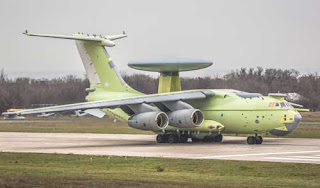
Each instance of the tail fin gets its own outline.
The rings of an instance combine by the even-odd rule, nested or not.
[[[79,53],[83,62],[84,67],[86,71],[87,77],[89,80],[91,88],[102,88],[107,91],[122,92],[137,92],[127,85],[116,68],[116,67],[107,51],[105,47],[111,47],[115,46],[114,40],[120,39],[126,37],[125,33],[118,35],[110,35],[104,36],[90,35],[81,33],[70,35],[62,35],[40,34],[30,33],[26,31],[24,34],[28,36],[32,36],[54,38],[66,39],[75,40]]]
[[[114,64],[111,58],[106,50],[103,46],[99,45],[95,42],[80,41],[76,41],[76,44],[84,66],[86,71],[86,74],[92,88],[100,87],[106,90],[111,91],[125,91],[127,86],[127,85],[119,73]]]

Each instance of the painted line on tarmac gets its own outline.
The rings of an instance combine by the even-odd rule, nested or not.
[[[298,158],[284,157],[266,157],[266,159],[281,160],[288,160],[303,161],[313,161],[320,162],[320,160],[318,159],[303,158]]]
[[[201,159],[222,158],[237,157],[254,156],[259,156],[270,155],[274,155],[291,154],[295,154],[312,153],[320,153],[320,151],[299,151],[295,152],[286,152],[270,153],[263,153],[247,154],[243,154],[229,155],[225,155],[211,156],[195,157],[192,158]]]
[[[320,161],[320,156],[291,156],[289,157],[296,158],[304,158],[315,159],[319,159]]]

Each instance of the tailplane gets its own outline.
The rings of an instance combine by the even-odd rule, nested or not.
[[[129,92],[138,93],[128,85],[123,79],[119,73],[115,65],[107,51],[106,48],[115,46],[115,40],[127,37],[125,33],[117,35],[108,35],[104,36],[100,35],[92,35],[80,33],[75,34],[71,35],[63,35],[41,34],[30,33],[26,30],[23,34],[28,36],[32,36],[54,38],[64,39],[75,40],[76,45],[82,60],[86,73],[86,75],[90,83],[90,88],[94,90],[99,88],[105,91],[116,92]]]

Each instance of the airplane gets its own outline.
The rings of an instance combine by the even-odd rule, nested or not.
[[[84,112],[80,110],[75,110],[71,116],[72,117],[81,117],[89,115],[89,113]]]
[[[61,114],[51,113],[41,113],[41,114],[37,116],[39,117],[46,117],[57,116],[61,116]]]
[[[285,100],[286,95],[279,93],[270,93],[267,97],[257,93],[251,93],[230,89],[198,89],[181,91],[179,72],[184,71],[190,71],[211,66],[212,62],[205,61],[178,59],[159,59],[129,63],[130,67],[142,70],[160,72],[158,94],[144,94],[134,89],[127,84],[120,75],[114,62],[106,49],[115,46],[115,40],[127,37],[125,33],[117,35],[92,35],[80,33],[69,35],[39,34],[26,32],[22,33],[28,36],[74,40],[83,63],[91,87],[86,89],[89,94],[85,97],[86,102],[15,111],[4,112],[5,119],[12,119],[19,118],[24,115],[67,111],[82,110],[94,116],[101,118],[106,114],[125,122],[132,128],[148,131],[152,131],[157,134],[156,143],[186,143],[190,137],[192,142],[221,142],[224,134],[248,134],[247,144],[263,144],[262,134],[269,133],[278,136],[284,136],[293,131],[302,119],[298,109]]]

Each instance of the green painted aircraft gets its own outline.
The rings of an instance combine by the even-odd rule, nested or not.
[[[142,130],[152,131],[158,134],[156,139],[157,143],[168,143],[187,142],[190,137],[193,142],[219,142],[223,140],[222,134],[226,133],[247,134],[253,135],[247,138],[247,144],[261,144],[264,140],[260,135],[264,133],[269,133],[279,136],[285,135],[293,131],[301,120],[301,116],[293,106],[300,106],[295,104],[287,102],[284,94],[274,93],[264,96],[258,93],[250,93],[229,89],[202,89],[181,91],[179,72],[194,70],[210,66],[211,62],[194,59],[176,58],[163,58],[133,62],[129,64],[130,67],[141,70],[160,72],[158,94],[146,95],[131,88],[123,79],[119,73],[106,48],[115,46],[114,40],[126,37],[125,33],[118,35],[90,35],[81,33],[69,35],[33,34],[26,31],[24,35],[31,36],[44,37],[75,40],[76,45],[84,65],[86,75],[90,82],[90,88],[85,89],[88,93],[86,98],[87,102],[24,110],[10,111],[3,113],[6,119],[16,119],[23,118],[23,115],[67,111],[82,110],[91,115],[102,118],[106,113],[110,116],[127,122],[130,127]]]

